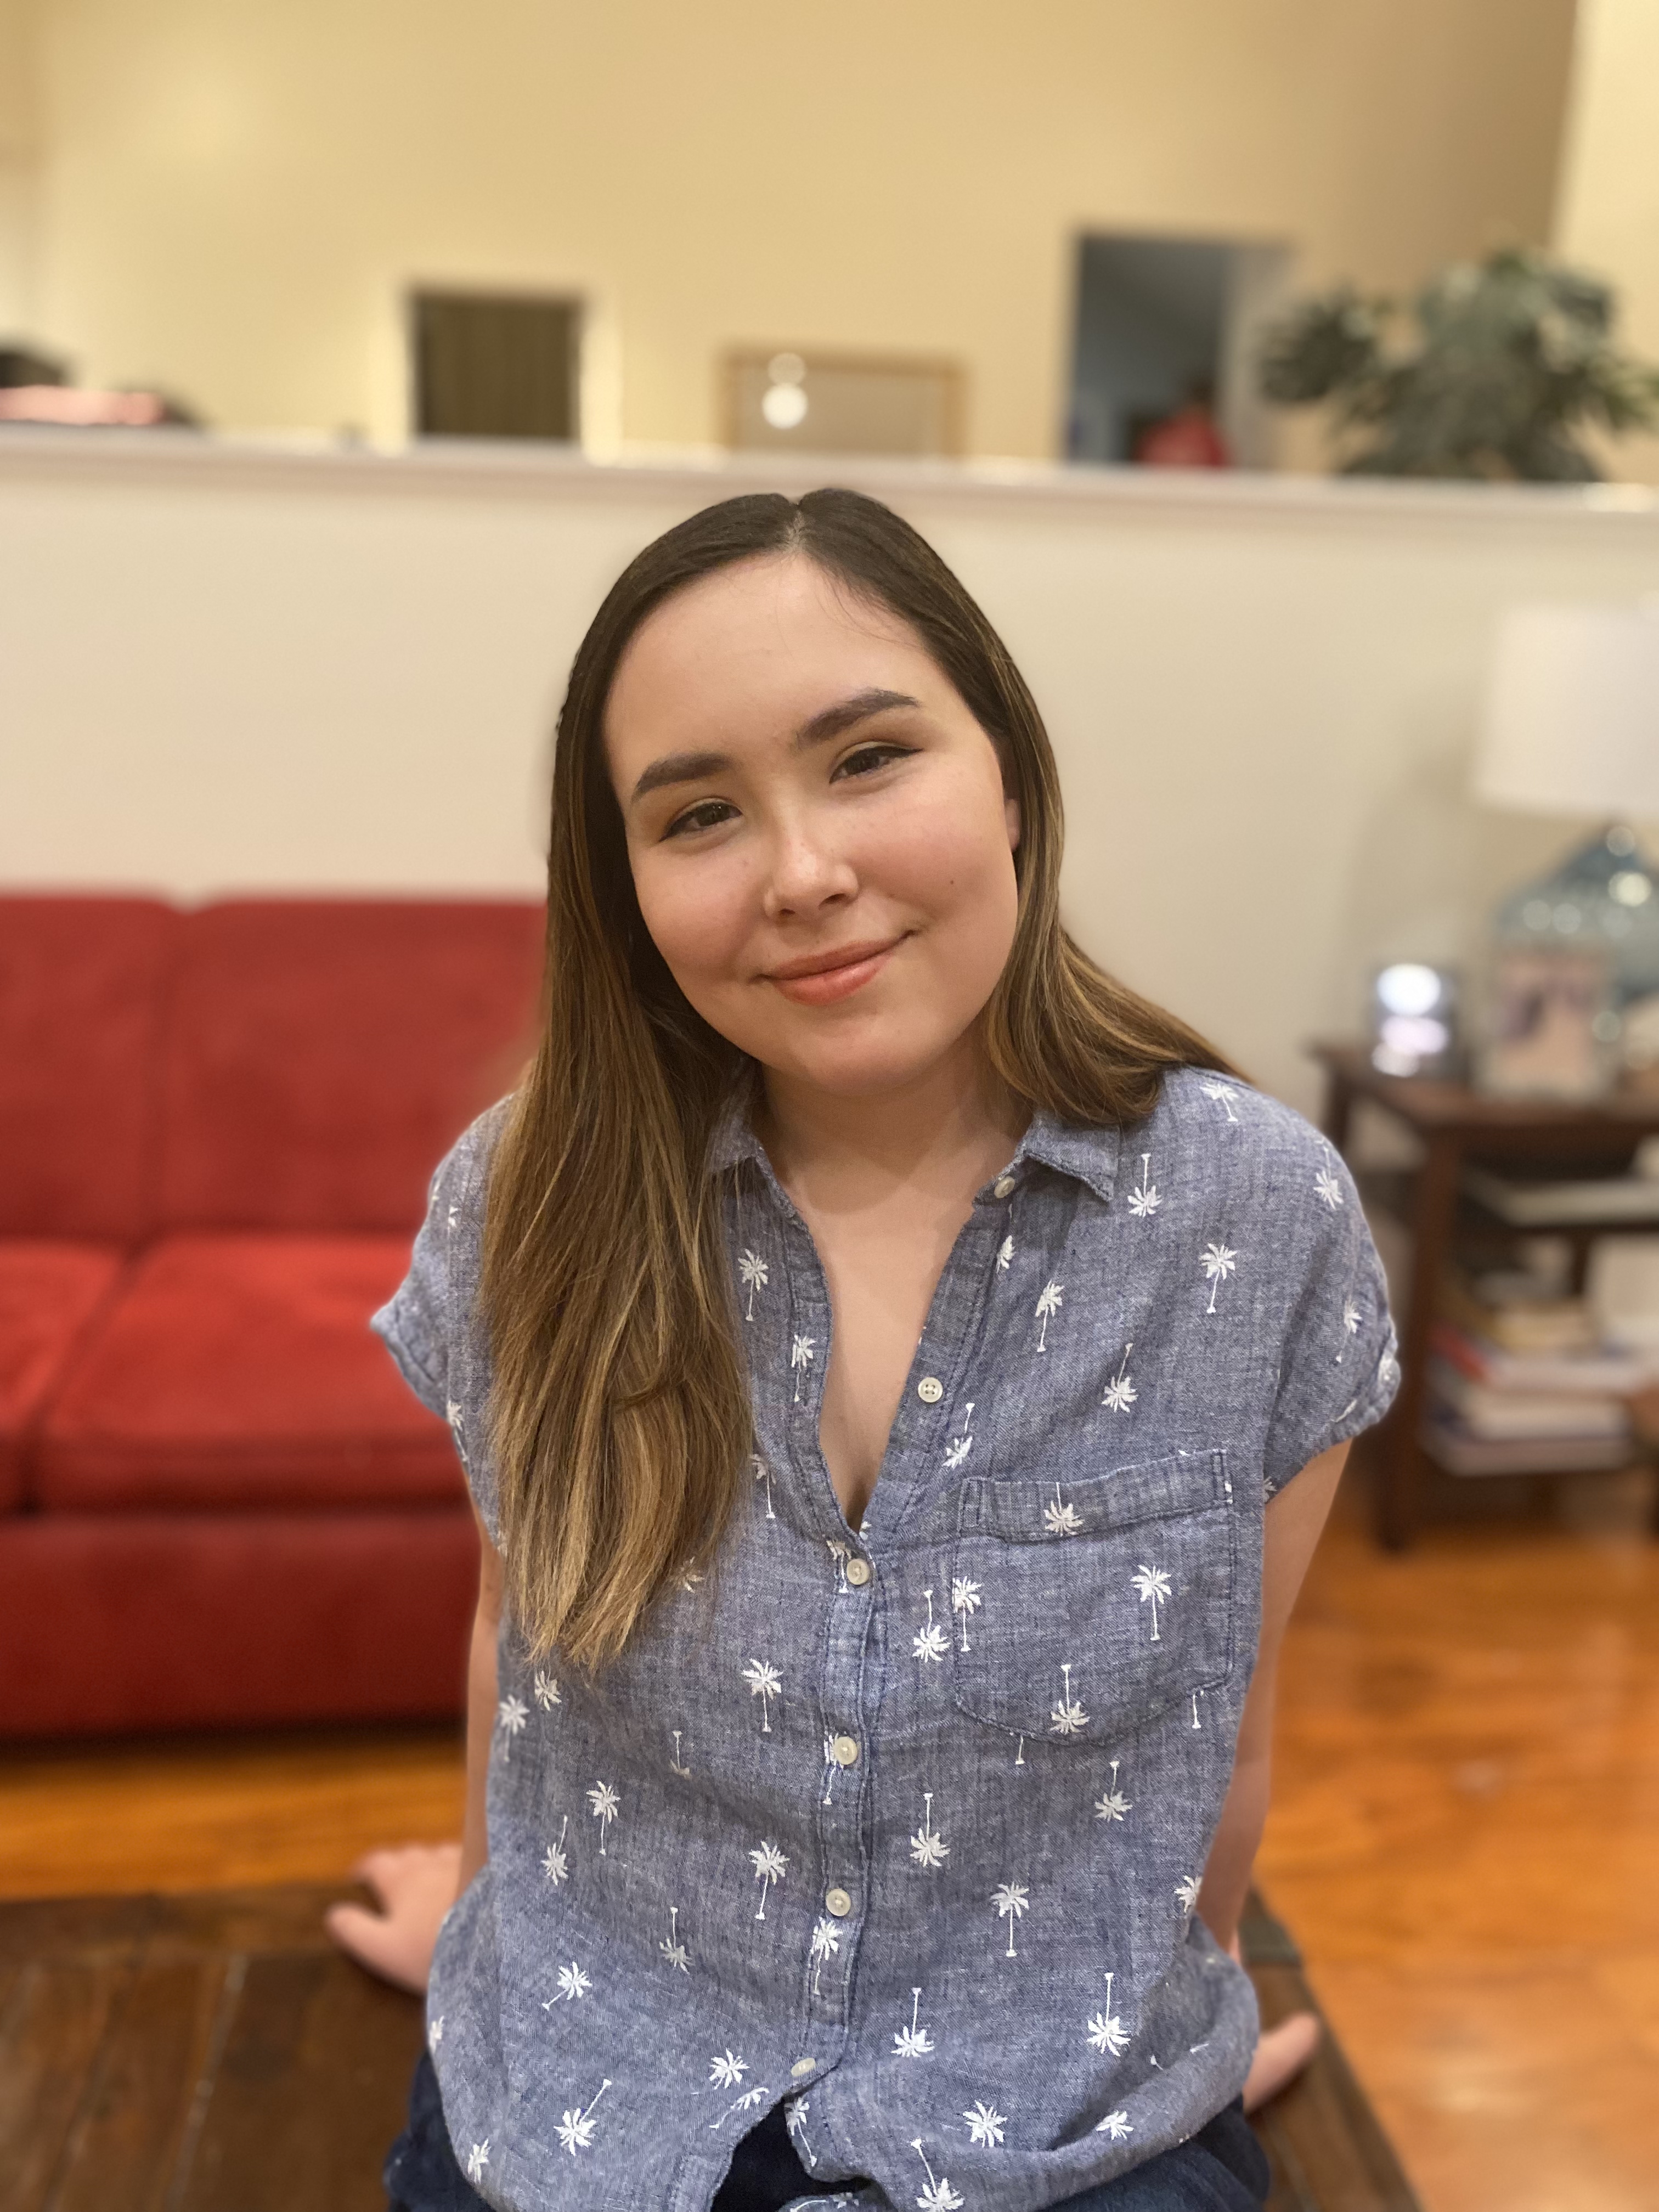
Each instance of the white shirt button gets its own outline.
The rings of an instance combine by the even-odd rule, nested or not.
[[[792,2076],[798,2079],[815,2070],[816,2061],[810,2057],[804,2057],[793,2063],[791,2068]]]
[[[917,1386],[917,1394],[922,1401],[929,1405],[937,1404],[944,1395],[944,1386],[937,1376],[927,1376],[921,1378]]]
[[[994,1195],[1000,1200],[1007,1198],[1015,1189],[1015,1181],[1013,1177],[1005,1175],[997,1181],[994,1187]]]
[[[848,1562],[845,1571],[847,1582],[854,1586],[861,1587],[869,1583],[872,1575],[872,1569],[870,1562],[861,1557],[855,1556]]]
[[[842,1734],[835,1737],[832,1747],[834,1757],[837,1764],[844,1768],[849,1766],[858,1759],[860,1748],[857,1740],[850,1735]]]
[[[845,1888],[832,1886],[826,1893],[824,1901],[828,1913],[837,1918],[844,1918],[853,1912],[853,1899]]]

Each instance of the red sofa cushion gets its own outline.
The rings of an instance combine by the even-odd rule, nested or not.
[[[530,1042],[541,959],[544,909],[531,903],[293,900],[228,902],[185,917],[165,1068],[161,1218],[170,1227],[410,1231],[419,1222],[431,1170],[470,1119],[514,1083]]]
[[[180,918],[159,901],[135,898],[9,896],[0,898],[0,1235],[80,1238],[130,1244],[148,1231],[153,1213],[157,1122],[159,1035],[167,976]]]
[[[320,1515],[18,1516],[0,1522],[0,1736],[453,1716],[461,1708],[466,1644],[477,1589],[477,1543],[471,1513],[460,1509]]]
[[[25,1440],[77,1341],[109,1293],[122,1265],[122,1255],[107,1248],[27,1239],[0,1239],[0,1512],[13,1510],[22,1498]]]
[[[49,1510],[107,1512],[137,1507],[262,1510],[460,1502],[465,1491],[447,1427],[411,1396],[368,1323],[396,1285],[409,1264],[405,1237],[185,1235],[164,1239],[143,1256],[57,1395],[31,1455],[29,1474],[34,1500]]]

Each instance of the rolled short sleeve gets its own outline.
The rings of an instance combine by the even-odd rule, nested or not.
[[[406,1383],[422,1402],[448,1423],[473,1498],[493,1537],[495,1534],[495,1498],[485,1440],[487,1366],[481,1347],[476,1310],[488,1161],[504,1109],[497,1106],[469,1129],[441,1163],[429,1185],[427,1213],[414,1243],[409,1272],[389,1301],[372,1316],[370,1325],[386,1345]]]
[[[1386,1413],[1399,1384],[1400,1370],[1383,1273],[1352,1176],[1335,1149],[1311,1133],[1304,1176],[1299,1168],[1292,1202],[1309,1206],[1310,1227],[1300,1276],[1288,1309],[1278,1389],[1267,1430],[1263,1461],[1264,1490],[1270,1498],[1319,1455],[1375,1425]]]

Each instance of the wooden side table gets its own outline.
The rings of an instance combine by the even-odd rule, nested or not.
[[[1386,1075],[1375,1069],[1364,1046],[1322,1042],[1309,1048],[1326,1073],[1323,1132],[1346,1156],[1354,1102],[1367,1099],[1405,1125],[1422,1146],[1422,1162],[1398,1196],[1379,1186],[1368,1187],[1367,1196],[1389,1205],[1413,1231],[1413,1247],[1409,1291],[1400,1324],[1402,1380],[1394,1408],[1370,1446],[1379,1472],[1379,1536],[1389,1548],[1404,1548],[1421,1520],[1425,1486],[1435,1473],[1419,1442],[1428,1341],[1441,1278],[1449,1256],[1463,1164],[1475,1158],[1501,1170],[1615,1174],[1626,1167],[1641,1139],[1659,1133],[1659,1099],[1613,1098],[1594,1105],[1489,1097],[1458,1083]],[[1656,1231],[1650,1222],[1551,1224],[1575,1244],[1580,1280],[1589,1246],[1599,1235]]]

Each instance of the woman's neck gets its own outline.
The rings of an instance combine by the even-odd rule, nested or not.
[[[809,1206],[841,1211],[876,1201],[901,1184],[969,1195],[1008,1160],[1030,1121],[1030,1108],[994,1074],[976,1035],[970,1034],[923,1073],[890,1091],[854,1097],[836,1094],[766,1071],[756,1126],[781,1182]]]

